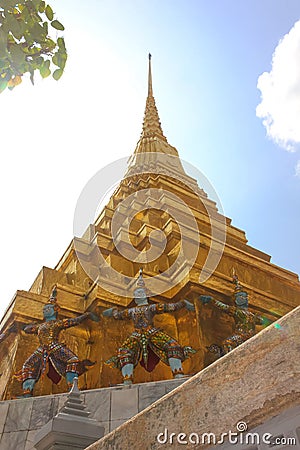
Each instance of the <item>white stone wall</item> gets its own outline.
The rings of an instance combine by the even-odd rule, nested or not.
[[[105,434],[111,431],[135,415],[182,383],[184,380],[170,380],[157,382],[148,383],[91,390],[82,392],[82,398],[91,414],[92,418],[96,419],[105,430]],[[67,394],[58,394],[49,396],[13,400],[0,402],[0,450],[33,450],[33,440],[37,430],[38,430],[56,415],[66,401]]]

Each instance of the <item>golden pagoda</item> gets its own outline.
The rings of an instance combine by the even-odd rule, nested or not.
[[[237,273],[241,284],[249,296],[249,309],[274,321],[300,304],[300,283],[297,275],[271,263],[270,256],[248,245],[245,232],[233,226],[230,219],[224,216],[214,200],[210,199],[196,180],[186,172],[175,147],[170,145],[163,133],[153,94],[151,67],[151,58],[149,54],[148,92],[141,136],[128,163],[122,180],[99,215],[82,236],[73,239],[54,269],[43,267],[28,291],[17,291],[1,322],[1,331],[14,330],[0,345],[0,390],[2,400],[15,398],[22,394],[20,383],[15,377],[25,360],[38,346],[37,336],[23,333],[24,325],[43,320],[42,309],[55,285],[60,318],[72,318],[91,310],[100,317],[100,322],[86,321],[76,327],[62,331],[62,341],[82,359],[89,359],[97,363],[79,378],[79,389],[92,389],[120,384],[123,380],[120,373],[104,363],[132,331],[132,322],[115,321],[101,315],[105,309],[115,306],[122,310],[132,304],[136,280],[141,267],[151,303],[162,302],[171,303],[186,299],[195,305],[195,312],[180,311],[155,317],[155,324],[184,345],[192,346],[198,351],[183,363],[185,374],[195,374],[212,362],[213,357],[206,349],[213,342],[220,342],[232,333],[233,321],[216,309],[204,307],[198,300],[199,295],[209,295],[227,304],[233,304],[233,270]],[[135,384],[172,378],[171,368],[160,362],[152,373],[137,365],[134,377]],[[46,376],[42,376],[35,387],[34,396],[68,391],[64,379],[57,386]]]

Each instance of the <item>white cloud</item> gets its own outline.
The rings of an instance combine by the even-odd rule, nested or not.
[[[298,161],[295,168],[295,175],[298,177],[300,177],[300,160],[298,160]]]
[[[262,119],[267,131],[267,135],[282,147],[289,151],[295,151],[300,143],[300,20],[295,23],[291,30],[281,39],[273,54],[272,61],[272,67],[270,72],[265,72],[259,76],[257,86],[261,93],[261,103],[257,106],[256,115]],[[298,168],[300,176],[300,164]]]

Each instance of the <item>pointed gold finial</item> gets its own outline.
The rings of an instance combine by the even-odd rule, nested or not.
[[[152,68],[151,64],[152,56],[150,52],[148,55],[148,91],[141,135],[134,152],[128,163],[128,169],[127,176],[135,173],[136,168],[140,168],[141,165],[145,166],[149,164],[153,165],[154,158],[152,153],[160,153],[176,157],[176,168],[185,176],[187,176],[183,168],[179,159],[178,151],[168,143],[167,138],[164,136],[159,117],[153,93],[152,80]],[[172,170],[174,170],[174,161],[172,164]]]
[[[148,78],[148,97],[151,96],[153,96],[152,81],[151,63],[151,61],[152,56],[149,52],[148,56],[149,60]]]
[[[148,76],[148,94],[147,98],[143,124],[143,128],[141,138],[152,138],[156,137],[167,142],[166,138],[163,134],[158,113],[153,95],[152,80],[152,75],[151,60],[152,56],[149,52],[148,57],[149,61]]]

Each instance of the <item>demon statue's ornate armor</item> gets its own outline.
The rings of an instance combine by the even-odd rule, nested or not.
[[[164,313],[173,312],[185,307],[189,310],[194,310],[194,305],[186,300],[168,304],[164,303],[154,304],[149,304],[146,294],[144,282],[141,270],[137,283],[138,287],[134,292],[134,300],[138,306],[121,311],[116,308],[111,308],[103,312],[103,315],[112,317],[116,319],[131,319],[134,324],[134,331],[122,344],[118,350],[118,354],[109,359],[106,363],[122,371],[124,384],[131,384],[132,382],[134,368],[139,362],[149,373],[153,370],[160,360],[171,367],[174,378],[183,376],[182,362],[188,357],[190,353],[195,353],[195,350],[188,346],[183,347],[173,338],[153,325],[153,319],[155,315]]]
[[[230,306],[212,298],[209,296],[199,296],[203,304],[211,303],[223,312],[233,317],[235,322],[234,334],[225,339],[220,345],[216,344],[213,344],[207,347],[209,351],[216,354],[220,357],[229,352],[256,334],[256,325],[267,325],[271,322],[269,320],[259,315],[253,313],[248,310],[248,294],[242,288],[237,277],[234,273],[233,280],[235,287],[234,298],[236,306]]]
[[[57,320],[57,312],[59,308],[56,302],[56,298],[57,294],[56,287],[54,287],[50,296],[49,303],[44,306],[43,313],[45,321],[39,324],[32,324],[26,325],[23,329],[25,333],[38,335],[40,345],[34,352],[25,362],[21,370],[16,374],[16,378],[22,382],[24,396],[32,396],[34,385],[45,372],[48,365],[48,371],[47,375],[56,385],[61,379],[61,377],[65,377],[69,387],[72,385],[74,377],[77,377],[86,371],[88,366],[94,365],[94,363],[88,360],[80,361],[76,355],[68,348],[63,344],[59,342],[59,335],[62,330],[78,325],[88,318],[92,320],[98,321],[98,318],[93,313],[87,312],[75,318]]]

